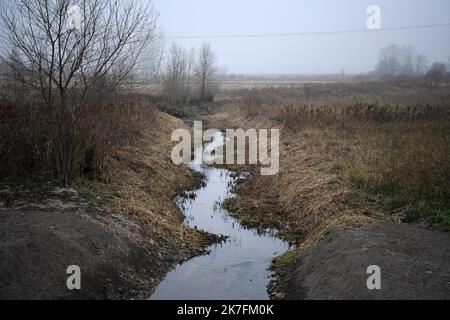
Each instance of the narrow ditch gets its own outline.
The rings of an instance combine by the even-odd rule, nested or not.
[[[226,237],[226,241],[211,246],[207,255],[196,257],[180,265],[166,276],[150,299],[153,300],[269,300],[267,289],[271,279],[269,268],[273,258],[282,254],[289,250],[289,244],[276,237],[274,230],[267,230],[263,231],[246,228],[231,216],[221,205],[224,200],[234,196],[232,192],[236,182],[243,179],[245,175],[238,176],[227,170],[196,164],[195,159],[191,167],[205,176],[207,184],[188,199],[180,198],[176,200],[185,217],[185,224],[190,227]],[[212,143],[225,143],[222,135],[216,137]]]

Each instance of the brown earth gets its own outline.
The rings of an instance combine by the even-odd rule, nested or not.
[[[181,121],[164,114],[159,114],[158,126],[152,125],[136,145],[116,150],[109,164],[111,170],[103,181],[86,181],[71,189],[56,188],[50,184],[24,185],[0,190],[0,299],[146,299],[166,273],[178,263],[203,252],[205,247],[217,239],[182,226],[183,219],[172,199],[183,190],[196,187],[201,183],[201,179],[185,167],[178,167],[170,164],[170,132],[185,125]],[[81,291],[69,291],[66,286],[66,268],[77,264],[81,269]]]
[[[416,226],[377,221],[364,227],[347,229],[339,229],[330,233],[324,240],[312,246],[283,265],[278,265],[279,282],[273,285],[273,290],[281,289],[284,299],[333,300],[442,300],[450,299],[450,235],[441,232],[425,230]],[[370,275],[366,273],[368,267],[374,265],[379,266],[381,271],[381,290],[368,290],[366,282]]]

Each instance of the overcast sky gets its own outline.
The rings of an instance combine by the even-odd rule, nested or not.
[[[366,10],[369,5],[377,5],[381,8],[382,28],[450,23],[450,0],[440,0],[305,0],[152,0],[160,15],[160,25],[166,37],[262,34],[296,33],[362,29],[366,28],[367,15]],[[415,46],[418,52],[426,54],[430,61],[441,60],[445,62],[450,55],[450,26],[436,28],[359,33],[312,35],[292,37],[181,39],[175,41],[185,47],[199,47],[202,42],[209,41],[216,51],[220,65],[226,65],[229,73],[264,74],[291,74],[338,73],[344,70],[348,73],[366,72],[372,70],[377,60],[379,48],[393,43]],[[173,40],[166,39],[168,44]]]

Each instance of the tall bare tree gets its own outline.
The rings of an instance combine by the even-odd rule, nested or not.
[[[41,116],[46,119],[54,156],[55,168],[63,183],[69,183],[80,160],[81,149],[104,137],[92,137],[82,143],[78,135],[86,113],[104,100],[123,80],[132,70],[141,52],[154,39],[157,15],[149,1],[127,0],[2,0],[0,15],[2,34],[0,57],[7,63],[12,61],[8,58],[13,49],[16,58],[11,66],[20,71],[20,78],[34,96],[45,105],[45,112]]]
[[[217,70],[216,63],[216,55],[211,47],[209,43],[205,43],[200,50],[198,58],[196,65],[196,74],[199,82],[200,88],[200,99],[205,102],[211,96],[212,92],[211,93],[212,87],[213,77]]]
[[[162,83],[165,97],[168,103],[172,106],[188,103],[192,93],[192,79],[194,59],[194,54],[193,50],[189,53],[184,49],[180,47],[174,42],[169,51],[164,71],[162,77]]]
[[[437,62],[433,63],[426,75],[428,81],[429,81],[431,90],[437,84],[438,84],[444,80],[447,68],[445,63],[443,62]]]

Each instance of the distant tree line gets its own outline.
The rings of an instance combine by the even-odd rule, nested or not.
[[[415,48],[411,46],[400,46],[393,44],[380,50],[379,59],[374,72],[378,76],[385,78],[402,78],[409,77],[420,78],[425,80],[432,87],[437,84],[445,81],[450,80],[450,76],[447,71],[450,71],[450,56],[449,59],[448,64],[441,62],[435,62],[430,66],[426,56],[417,52]]]

